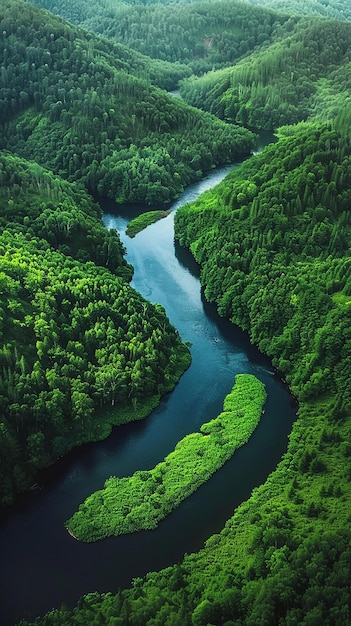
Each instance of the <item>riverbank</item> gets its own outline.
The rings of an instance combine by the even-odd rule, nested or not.
[[[255,377],[248,374],[241,374],[236,376],[232,390],[225,398],[222,411],[217,417],[201,426],[200,432],[189,434],[178,442],[174,450],[164,460],[151,470],[135,472],[131,477],[122,478],[112,477],[105,482],[104,488],[90,495],[66,524],[69,533],[74,537],[87,542],[96,541],[112,535],[116,536],[141,530],[151,530],[185,499],[193,493],[213,475],[234,453],[237,449],[246,443],[259,423],[266,397],[265,386]]]

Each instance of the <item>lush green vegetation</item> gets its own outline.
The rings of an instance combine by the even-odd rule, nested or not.
[[[294,29],[280,40],[262,49],[259,54],[254,53],[237,63],[234,67],[208,73],[201,77],[192,77],[183,81],[180,93],[188,103],[216,114],[219,117],[245,126],[266,129],[274,129],[285,124],[294,124],[312,117],[333,118],[350,98],[351,59],[350,54],[351,24],[319,19],[306,19],[298,23]]]
[[[279,11],[283,11],[290,15],[296,14],[299,15],[315,15],[342,20],[351,20],[351,6],[348,0],[248,0],[250,4],[265,7]]]
[[[254,136],[250,131],[225,124],[213,116],[196,110],[151,84],[149,66],[152,62],[126,48],[80,30],[49,14],[43,20],[41,10],[29,3],[18,0],[2,0],[0,55],[2,66],[0,77],[0,135],[3,147],[23,157],[37,162],[71,181],[80,181],[90,190],[120,202],[140,202],[150,205],[167,203],[178,196],[189,182],[199,179],[203,173],[218,164],[232,162],[240,156],[248,155],[254,144]]]
[[[0,157],[0,199],[2,232],[0,236],[1,325],[0,374],[1,435],[0,460],[0,492],[2,505],[11,502],[15,493],[29,487],[38,470],[83,441],[95,440],[107,435],[112,424],[139,418],[151,410],[161,395],[172,388],[189,363],[189,353],[168,321],[162,307],[149,304],[127,284],[132,272],[123,257],[123,249],[116,231],[108,231],[103,227],[98,209],[83,189],[54,176],[36,164],[2,153]]]
[[[275,471],[234,514],[220,534],[211,537],[200,552],[185,557],[182,563],[134,581],[132,588],[115,594],[88,594],[73,612],[63,609],[53,611],[37,624],[77,624],[84,620],[113,624],[256,625],[321,624],[343,626],[349,622],[351,559],[350,545],[351,451],[349,438],[351,424],[350,373],[351,361],[350,310],[351,288],[350,244],[350,132],[346,110],[333,125],[302,124],[281,130],[278,142],[247,161],[214,190],[206,193],[195,203],[179,210],[176,215],[177,237],[191,248],[195,257],[201,264],[206,297],[217,302],[221,313],[248,330],[253,341],[273,358],[273,362],[281,369],[299,400],[299,417],[293,427],[287,452]]]
[[[344,626],[350,622],[351,390],[350,139],[350,24],[320,19],[272,17],[261,32],[247,24],[245,34],[253,39],[234,51],[235,22],[224,36],[218,15],[218,40],[229,42],[221,57],[213,44],[196,58],[192,49],[182,58],[200,73],[207,63],[232,63],[252,51],[261,35],[263,46],[232,67],[183,83],[182,92],[189,101],[229,120],[258,127],[279,128],[277,143],[249,160],[214,190],[176,214],[176,235],[200,263],[206,298],[217,303],[220,313],[241,326],[284,375],[299,402],[299,418],[294,425],[286,454],[272,475],[237,509],[220,534],[210,537],[200,553],[185,556],[182,563],[134,581],[132,587],[114,594],[87,594],[72,612],[62,606],[35,622],[39,624],[181,625],[252,626]],[[152,406],[159,394],[172,386],[190,358],[159,307],[148,304],[126,284],[130,274],[116,233],[102,233],[96,208],[80,186],[67,183],[31,163],[3,154],[0,195],[3,232],[0,236],[3,345],[1,349],[1,479],[4,504],[35,475],[36,470],[72,445],[108,429],[108,420],[122,421],[145,413],[144,398]],[[1,139],[7,149],[42,163],[64,177],[122,201],[167,202],[188,183],[213,165],[250,151],[253,137],[200,114],[151,85],[169,89],[189,74],[188,66],[152,61],[123,47],[74,28],[26,3],[2,0]],[[126,24],[132,24],[128,42],[154,30],[139,23],[139,16],[161,15],[163,7],[133,7],[135,38],[128,5],[124,5]],[[345,2],[293,1],[288,7],[318,8],[348,10]],[[192,11],[194,30],[200,25],[198,4]],[[103,417],[110,404],[118,407],[118,415]],[[171,16],[163,21],[171,33]]]
[[[231,65],[259,45],[273,40],[284,28],[289,21],[288,17],[235,0],[227,0],[187,2],[119,2],[113,0],[99,0],[92,3],[88,0],[78,0],[74,3],[64,0],[35,0],[35,3],[52,11],[73,22],[125,45],[145,55],[174,64],[186,64],[196,75],[212,69]]]
[[[115,230],[107,231],[101,221],[101,211],[81,186],[70,184],[34,163],[14,156],[6,152],[0,152],[0,201],[1,205],[0,224],[2,230],[10,226],[11,232],[26,233],[27,237],[45,239],[51,248],[82,262],[92,261],[97,265],[104,267],[128,281],[132,276],[133,268],[127,264],[123,256],[125,251]]]
[[[264,385],[252,375],[242,374],[236,376],[234,387],[224,400],[223,410],[218,417],[201,426],[200,432],[187,435],[177,445],[174,451],[152,469],[148,471],[137,471],[130,477],[123,478],[111,477],[106,481],[103,489],[89,496],[67,523],[68,530],[75,538],[86,541],[96,541],[112,535],[155,529],[159,522],[200,486],[232,456],[237,449],[246,443],[259,422],[266,396]]]
[[[336,306],[333,295],[337,293],[351,294],[350,249],[351,224],[349,211],[351,174],[348,137],[331,127],[308,123],[282,130],[279,141],[244,164],[214,193],[210,193],[187,209],[181,208],[175,218],[176,233],[182,243],[189,246],[202,268],[202,279],[207,299],[216,301],[220,312],[248,331],[253,342],[273,359],[273,363],[284,373],[293,391],[300,399],[315,399],[325,394],[334,393],[338,399],[338,410],[350,411],[351,397],[348,383],[351,373],[347,352],[349,348],[348,305]]]
[[[133,237],[148,226],[152,224],[161,219],[165,218],[169,213],[165,210],[155,210],[153,211],[145,212],[130,221],[127,226],[126,232],[128,236]]]

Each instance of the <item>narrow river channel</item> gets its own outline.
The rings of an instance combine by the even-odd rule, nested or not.
[[[210,535],[220,530],[237,505],[249,496],[252,489],[263,482],[276,465],[285,449],[296,411],[287,388],[275,374],[269,361],[250,345],[246,334],[218,316],[214,306],[206,303],[202,296],[197,267],[188,252],[175,244],[173,233],[174,212],[181,205],[194,199],[205,190],[220,182],[229,168],[221,168],[210,173],[204,180],[190,187],[172,207],[169,216],[130,239],[125,234],[127,223],[139,211],[132,209],[116,212],[116,207],[108,202],[102,204],[106,228],[117,228],[127,249],[127,257],[135,269],[132,285],[149,300],[163,305],[172,323],[178,330],[183,340],[191,342],[192,364],[175,389],[145,421],[116,428],[106,441],[81,447],[41,476],[41,490],[25,497],[3,518],[0,529],[1,572],[0,591],[0,623],[4,626],[11,626],[22,618],[32,618],[62,604],[73,606],[82,594],[92,591],[113,591],[130,584],[131,579],[181,560],[184,554],[199,549]],[[247,445],[241,448],[229,462],[153,531],[113,538],[93,544],[84,544],[76,541],[64,530],[64,522],[88,494],[102,486],[105,479],[111,475],[129,475],[137,469],[149,469],[164,458],[184,435],[198,429],[200,424],[216,416],[221,409],[224,397],[232,387],[235,373],[252,372],[265,383],[268,395],[265,412],[259,426]]]

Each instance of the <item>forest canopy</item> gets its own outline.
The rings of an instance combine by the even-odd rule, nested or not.
[[[0,391],[1,418],[0,475],[0,493],[2,504],[10,504],[15,493],[29,487],[34,480],[38,469],[47,465],[79,443],[107,436],[113,423],[142,417],[161,395],[172,388],[190,361],[189,352],[168,320],[162,307],[148,303],[128,285],[133,270],[124,260],[124,251],[116,231],[108,231],[103,227],[99,210],[84,190],[75,184],[66,182],[35,164],[2,152],[0,156],[0,202],[2,207],[0,245],[1,310]]]
[[[54,12],[74,23],[125,45],[147,56],[174,64],[182,64],[195,74],[201,74],[212,69],[231,65],[258,46],[271,41],[286,28],[289,30],[290,18],[286,15],[282,15],[235,0],[226,0],[187,2],[116,2],[112,0],[99,0],[92,5],[88,0],[79,0],[73,4],[67,0],[35,0],[35,3]]]
[[[32,4],[18,0],[5,0],[0,26],[3,35],[0,41],[0,56],[2,67],[0,78],[0,135],[3,148],[36,162],[71,181],[79,181],[92,192],[111,198],[117,202],[139,202],[150,205],[163,205],[178,197],[186,185],[200,178],[204,172],[220,164],[229,163],[249,154],[255,144],[255,136],[249,130],[224,123],[211,114],[201,112],[151,84],[148,60],[126,48],[78,29],[49,14],[42,21],[42,12]]]
[[[316,15],[324,17],[333,18],[340,20],[351,20],[351,7],[348,0],[247,0],[250,4],[263,7],[268,7],[273,10],[282,11],[290,15]]]
[[[260,54],[254,53],[248,56],[231,68],[210,72],[201,77],[191,77],[182,81],[181,94],[188,103],[213,113],[225,120],[251,127],[263,129],[275,129],[284,124],[292,124],[314,118],[319,119],[334,118],[350,99],[351,53],[351,23],[343,23],[318,19],[307,19],[300,22],[288,35],[262,49]]]
[[[215,189],[205,193],[195,203],[179,209],[176,215],[176,234],[181,243],[189,247],[202,267],[201,276],[206,298],[217,302],[219,311],[248,331],[252,340],[267,354],[286,377],[299,402],[299,417],[293,427],[287,451],[276,469],[262,486],[255,489],[248,501],[239,506],[220,533],[209,538],[201,551],[186,556],[181,563],[133,581],[132,587],[113,594],[87,594],[72,611],[65,608],[53,610],[34,624],[70,626],[99,617],[107,623],[136,625],[173,622],[188,626],[211,624],[222,626],[230,624],[325,624],[329,626],[345,626],[351,601],[349,582],[351,574],[349,514],[351,461],[350,436],[351,407],[349,383],[351,360],[350,309],[351,289],[349,197],[350,155],[349,124],[343,125],[348,116],[343,115],[333,125],[309,123],[281,129],[278,141],[236,169]]]
[[[105,482],[104,487],[87,498],[66,524],[69,533],[76,539],[90,542],[97,541],[112,535],[155,529],[159,522],[210,478],[234,454],[236,450],[247,442],[259,423],[266,397],[265,386],[255,376],[248,374],[238,374],[235,378],[235,383],[231,391],[224,399],[223,410],[218,416],[201,426],[199,432],[189,434],[179,441],[174,450],[151,470],[137,471],[131,476],[121,478],[112,476]]]
[[[173,388],[191,358],[161,306],[150,304],[129,286],[132,269],[125,261],[118,233],[103,230],[98,208],[88,193],[106,195],[119,203],[168,204],[189,184],[215,165],[249,157],[217,187],[175,214],[176,238],[199,262],[204,296],[217,305],[219,313],[244,329],[287,382],[300,408],[286,451],[276,469],[198,553],[185,555],[182,562],[132,581],[131,587],[112,594],[87,593],[72,611],[63,606],[34,621],[45,626],[82,624],[215,626],[304,625],[344,626],[350,622],[351,378],[351,322],[350,205],[351,199],[350,8],[343,0],[271,1],[280,13],[246,2],[176,3],[114,3],[112,15],[110,0],[93,3],[56,1],[57,12],[70,9],[75,26],[26,1],[1,0],[0,139],[1,268],[0,355],[0,487],[3,506],[31,484],[38,471],[76,444],[106,436],[112,425],[145,416],[164,393]],[[274,129],[278,141],[252,157],[256,136],[247,128]],[[164,90],[175,90],[181,81],[181,98],[174,98]],[[288,3],[295,16],[284,13]]]

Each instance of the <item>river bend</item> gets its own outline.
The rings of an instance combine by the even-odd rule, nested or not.
[[[249,343],[247,335],[217,315],[215,307],[204,300],[200,287],[198,267],[188,252],[175,244],[173,233],[174,211],[181,205],[194,199],[205,190],[220,182],[229,168],[222,168],[212,172],[200,182],[188,188],[179,200],[174,203],[168,217],[154,224],[130,240],[125,233],[127,222],[142,210],[128,208],[116,215],[116,206],[106,201],[103,205],[106,228],[117,228],[127,249],[127,259],[135,268],[132,286],[150,301],[162,304],[183,340],[191,343],[192,363],[173,392],[164,397],[159,406],[146,420],[116,428],[106,441],[82,446],[42,475],[41,491],[24,497],[0,524],[0,547],[2,560],[0,588],[1,625],[11,626],[22,618],[30,619],[62,604],[73,606],[82,594],[92,591],[113,591],[130,584],[131,579],[181,560],[184,554],[198,550],[210,535],[220,530],[237,505],[249,496],[252,488],[262,483],[275,467],[285,449],[296,411],[287,388],[275,374],[270,362]],[[264,415],[252,438],[212,478],[165,519],[156,530],[112,538],[93,544],[75,542],[64,529],[64,522],[76,509],[81,501],[94,490],[101,488],[105,479],[111,475],[129,475],[138,469],[149,469],[164,458],[180,439],[220,413],[224,397],[232,388],[235,373],[253,373],[266,384],[268,396]]]

